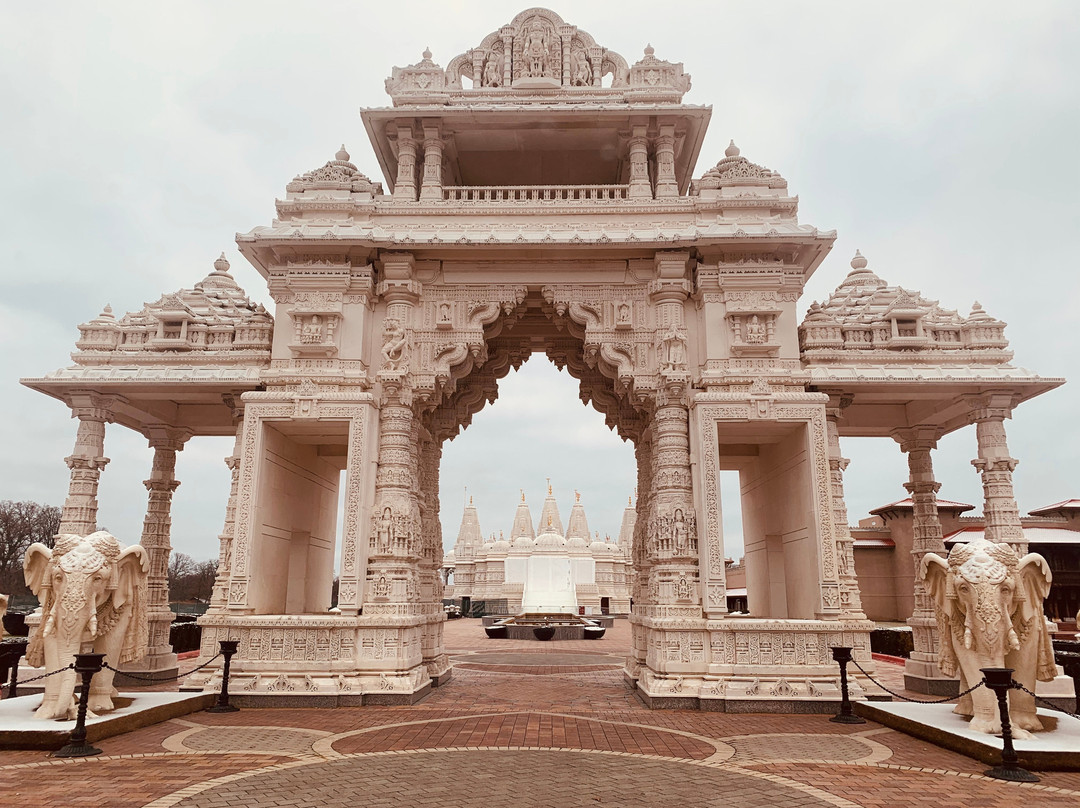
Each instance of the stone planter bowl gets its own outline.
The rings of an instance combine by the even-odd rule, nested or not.
[[[507,627],[504,625],[492,625],[484,628],[488,638],[497,639],[503,639],[507,638]]]
[[[538,626],[533,628],[533,632],[536,639],[544,641],[550,640],[554,637],[556,630],[556,626]]]
[[[584,629],[584,638],[586,639],[595,640],[600,639],[605,635],[606,629],[605,627],[597,626],[586,626]]]

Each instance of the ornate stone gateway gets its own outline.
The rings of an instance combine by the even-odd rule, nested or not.
[[[110,312],[83,327],[75,367],[27,384],[66,400],[80,419],[65,530],[93,526],[106,420],[141,430],[166,457],[156,464],[145,541],[159,574],[168,551],[168,495],[175,486],[168,460],[193,435],[236,434],[232,484],[212,608],[203,619],[203,658],[212,657],[219,639],[239,639],[236,693],[330,704],[408,702],[447,680],[452,669],[444,653],[438,484],[441,450],[497,392],[497,380],[538,350],[581,381],[581,393],[636,450],[639,494],[633,540],[633,650],[625,674],[651,704],[724,710],[762,709],[795,699],[827,706],[838,695],[830,645],[849,645],[864,668],[871,664],[843,501],[841,435],[893,435],[910,455],[921,551],[941,550],[929,449],[947,431],[978,422],[980,468],[986,479],[988,523],[1004,540],[1021,541],[1002,422],[1018,402],[1058,385],[1010,365],[1001,323],[978,309],[967,319],[878,279],[860,256],[835,296],[799,324],[796,301],[836,236],[797,222],[797,203],[782,176],[743,157],[733,143],[719,162],[691,181],[711,109],[681,103],[691,81],[680,65],[646,54],[632,65],[550,11],[530,8],[442,68],[427,54],[386,81],[393,107],[365,109],[361,115],[390,190],[360,174],[346,151],[288,184],[273,224],[237,237],[239,249],[264,277],[277,306],[271,343],[269,316],[247,303],[221,261],[204,283],[117,321]],[[718,480],[723,469],[740,472],[750,617],[727,615]],[[919,592],[917,676],[936,677],[929,599]],[[337,608],[330,608],[339,482],[345,472]],[[190,687],[217,686],[214,672],[191,678]]]

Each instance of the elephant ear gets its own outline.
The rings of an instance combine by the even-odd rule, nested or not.
[[[41,543],[35,542],[28,548],[24,558],[24,581],[33,594],[38,597],[41,604],[42,621],[31,633],[26,653],[27,664],[37,668],[45,665],[43,630],[53,608],[54,599],[49,569],[53,553],[51,549]]]
[[[145,549],[139,545],[132,545],[121,552],[116,563],[117,577],[117,585],[113,595],[113,607],[118,610],[126,604],[130,604],[131,617],[127,624],[120,655],[119,664],[135,661],[145,656],[148,648],[147,575],[149,568],[149,561]]]
[[[51,590],[51,582],[47,572],[52,556],[52,550],[40,542],[35,542],[29,546],[26,552],[23,563],[25,583],[34,595],[43,600],[41,596],[43,588]]]
[[[1043,610],[1043,602],[1049,593],[1052,581],[1052,573],[1045,559],[1037,553],[1029,553],[1020,559],[1017,566],[1018,583],[1023,589],[1024,598],[1020,605],[1017,622],[1030,626],[1030,631],[1037,633],[1037,661],[1036,678],[1040,681],[1052,681],[1056,676],[1057,670],[1050,633]]]
[[[954,646],[953,627],[954,617],[957,613],[955,597],[950,580],[950,570],[947,560],[934,553],[926,553],[920,562],[918,576],[925,584],[929,595],[934,604],[937,615],[939,647],[938,667],[946,676],[955,676],[958,670],[958,661]]]
[[[955,600],[950,589],[948,578],[949,570],[948,562],[940,556],[934,553],[928,553],[923,556],[919,570],[919,578],[925,582],[928,593],[939,610],[943,612],[945,616],[951,618]]]

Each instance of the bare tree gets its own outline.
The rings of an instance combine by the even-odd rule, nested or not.
[[[168,569],[169,597],[171,601],[209,600],[217,570],[217,560],[197,562],[187,554],[180,552],[173,552],[170,557]]]
[[[23,582],[22,563],[27,548],[34,542],[40,542],[51,548],[59,528],[61,513],[60,508],[29,501],[5,501],[0,502],[0,591],[23,594],[27,591]]]

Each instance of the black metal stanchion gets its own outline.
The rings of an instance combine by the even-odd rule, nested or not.
[[[833,659],[840,665],[840,678],[842,699],[840,712],[829,720],[836,723],[849,724],[861,724],[866,723],[865,719],[854,714],[850,700],[848,691],[847,664],[852,661],[852,647],[831,647]]]
[[[984,682],[997,696],[1001,724],[1003,745],[1001,764],[983,772],[987,776],[1013,782],[1039,782],[1040,778],[1029,771],[1018,766],[1018,755],[1014,750],[1007,698],[1009,690],[1013,689],[1012,668],[983,668]]]
[[[13,698],[17,697],[19,659],[24,655],[29,641],[24,638],[8,640],[0,644],[0,681],[8,680],[8,686],[4,698]],[[8,676],[10,670],[10,679]]]
[[[224,658],[222,685],[218,695],[217,703],[205,711],[209,713],[220,713],[237,712],[239,708],[230,704],[228,689],[230,674],[231,657],[238,651],[238,641],[228,640],[219,641],[220,651]]]
[[[82,685],[78,707],[76,725],[72,732],[68,743],[52,756],[61,758],[91,756],[101,754],[101,750],[87,743],[87,733],[85,723],[92,677],[102,669],[103,660],[105,655],[100,653],[75,654],[75,672],[82,675]]]

